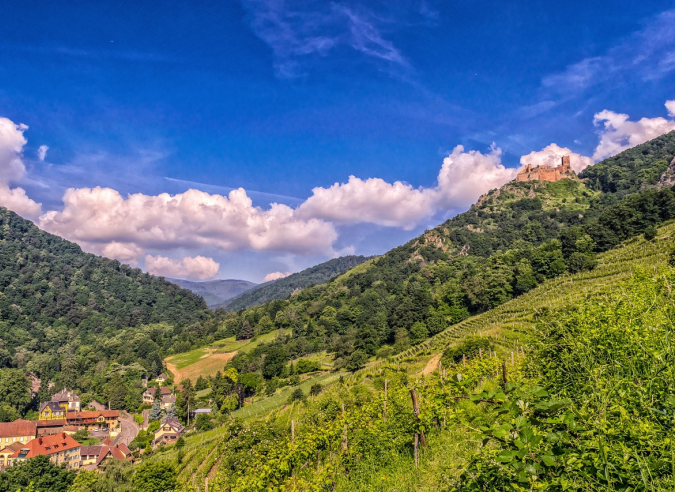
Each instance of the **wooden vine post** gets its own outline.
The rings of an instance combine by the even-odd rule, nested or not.
[[[507,371],[506,362],[503,362],[502,365],[502,381],[504,389],[506,389],[507,383]]]
[[[343,425],[343,433],[342,450],[347,452],[348,448],[347,431],[347,426],[346,421]],[[345,407],[343,402],[342,404],[342,414],[343,420],[345,417]]]

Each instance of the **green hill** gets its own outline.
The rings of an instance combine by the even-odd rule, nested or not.
[[[204,281],[191,281],[180,279],[166,278],[166,280],[192,292],[202,297],[210,308],[215,308],[229,300],[259,285],[245,280],[223,279]]]
[[[257,286],[233,298],[213,307],[222,307],[230,311],[235,311],[263,304],[272,301],[287,298],[296,291],[318,284],[323,283],[366,261],[367,257],[351,255],[333,259],[280,279]]]
[[[669,382],[674,368],[665,361],[674,353],[667,334],[673,329],[671,284],[675,276],[670,264],[675,225],[661,228],[653,241],[638,238],[599,256],[595,270],[564,275],[494,309],[450,327],[424,343],[354,374],[304,402],[268,412],[263,420],[232,424],[188,437],[177,466],[179,482],[202,485],[208,476],[211,486],[229,490],[265,490],[269,488],[355,490],[452,490],[463,485],[468,490],[537,490],[536,485],[577,490],[641,489],[672,490],[673,482],[668,437],[672,420]],[[485,341],[483,356],[468,357],[466,364],[442,360],[443,378],[436,368],[423,376],[429,361],[449,347],[462,349],[472,337]],[[419,467],[414,466],[413,435],[423,430],[429,447],[420,450]],[[150,460],[175,463],[178,450],[170,447]],[[420,421],[414,418],[409,391],[415,390],[420,402]],[[502,361],[507,368],[508,390],[501,389]],[[388,381],[386,419],[383,384]],[[492,444],[481,449],[481,438]],[[296,434],[291,438],[291,419]]]
[[[113,361],[123,364],[139,363],[141,368],[151,374],[162,370],[162,354],[182,339],[188,327],[202,324],[212,317],[202,298],[171,283],[115,261],[85,253],[75,244],[41,230],[32,223],[4,208],[0,208],[0,367],[20,367],[46,379],[59,375],[58,382],[91,391],[97,389],[91,378],[104,377],[96,367],[102,361],[104,367]]]

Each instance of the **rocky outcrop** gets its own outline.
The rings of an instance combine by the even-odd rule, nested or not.
[[[658,185],[657,183],[657,188],[660,189],[668,187],[671,187],[675,185],[675,157],[671,162],[668,168],[664,172],[661,176]]]

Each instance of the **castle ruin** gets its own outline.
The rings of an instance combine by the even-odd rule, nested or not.
[[[539,165],[533,168],[531,164],[527,164],[524,169],[517,174],[516,181],[546,181],[555,182],[565,178],[574,179],[577,175],[571,170],[570,161],[570,157],[567,155],[562,157],[561,164],[555,167],[548,165]]]

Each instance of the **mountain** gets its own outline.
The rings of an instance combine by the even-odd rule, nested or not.
[[[274,300],[285,299],[297,290],[303,289],[314,285],[323,283],[370,259],[363,256],[355,256],[351,255],[333,259],[284,278],[257,286],[216,307],[222,307],[230,311],[234,311],[263,304]]]
[[[255,283],[243,280],[229,280],[231,279],[204,281],[198,282],[179,279],[167,278],[165,279],[202,297],[210,308],[214,308],[239,295],[257,286]]]
[[[595,268],[596,254],[607,250],[653,226],[675,217],[675,203],[672,188],[659,189],[659,180],[675,156],[675,131],[587,168],[577,180],[565,179],[555,182],[511,182],[482,196],[471,208],[405,244],[353,268],[328,282],[303,289],[287,299],[270,302],[228,315],[222,325],[222,334],[244,338],[278,329],[292,329],[292,335],[284,344],[287,359],[325,350],[335,356],[334,367],[352,369],[362,366],[370,356],[401,352],[467,317],[491,309],[564,273],[575,273]],[[243,372],[260,367],[266,353],[260,346],[258,351],[235,361]],[[242,295],[254,296],[256,289]],[[242,307],[231,301],[230,308]]]
[[[78,245],[41,230],[31,222],[0,206],[0,368],[18,366],[43,378],[59,375],[62,383],[74,388],[96,389],[94,381],[109,363],[140,364],[139,369],[151,373],[161,371],[163,354],[171,349],[187,350],[194,339],[202,343],[200,330],[213,316],[202,298],[169,282],[113,260],[83,252]]]

